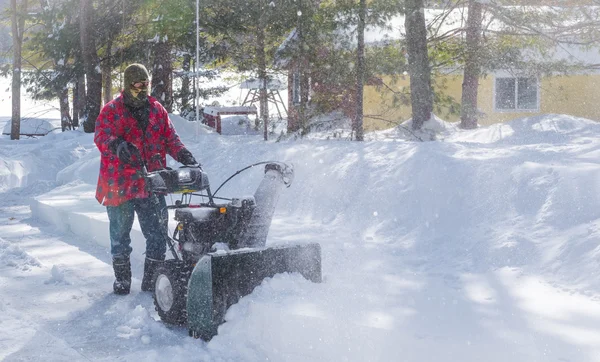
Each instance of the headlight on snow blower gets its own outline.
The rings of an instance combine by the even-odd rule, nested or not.
[[[176,189],[172,192],[179,193],[183,193],[196,192],[204,190],[208,188],[209,184],[207,175],[199,168],[181,168],[176,170],[178,183]]]
[[[178,179],[180,183],[188,183],[192,181],[192,178],[190,169],[180,169],[182,170],[178,170]]]

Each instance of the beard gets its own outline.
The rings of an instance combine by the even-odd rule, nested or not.
[[[124,92],[124,100],[125,104],[129,106],[134,108],[138,108],[142,107],[147,104],[148,100],[148,92],[147,94],[148,89],[146,87],[142,88],[132,88]]]

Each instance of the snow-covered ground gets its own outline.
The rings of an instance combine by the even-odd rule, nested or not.
[[[140,291],[143,244],[139,231],[134,231],[133,290],[129,296],[113,296],[106,212],[93,198],[100,158],[91,136],[77,131],[53,133],[43,138],[12,141],[6,136],[0,136],[0,359],[7,361],[298,361],[600,361],[600,137],[600,123],[563,115],[546,115],[463,132],[439,121],[437,142],[406,142],[402,129],[370,134],[367,142],[315,139],[264,142],[261,135],[218,134],[174,117],[176,128],[216,185],[244,166],[261,160],[279,160],[294,163],[296,174],[293,185],[282,194],[267,243],[320,242],[322,249],[324,282],[316,285],[297,275],[278,275],[266,281],[229,310],[217,336],[208,343],[188,337],[186,328],[162,325],[153,307],[151,295]],[[223,196],[250,195],[263,175],[257,170],[241,174],[223,189]],[[2,104],[0,117],[10,117],[10,107]]]

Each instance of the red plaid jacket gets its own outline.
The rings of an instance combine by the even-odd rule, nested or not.
[[[155,98],[150,97],[150,108],[149,123],[145,132],[138,126],[138,122],[129,112],[123,102],[123,94],[105,105],[102,109],[96,121],[94,140],[101,154],[99,178],[96,193],[97,201],[106,206],[117,206],[128,200],[136,198],[144,198],[149,196],[145,188],[145,182],[139,175],[136,168],[128,164],[121,163],[118,158],[109,148],[109,144],[119,137],[137,146],[149,172],[166,167],[166,153],[176,159],[179,151],[185,147],[181,141],[164,108]]]

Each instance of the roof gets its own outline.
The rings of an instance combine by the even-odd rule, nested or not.
[[[274,90],[284,90],[288,88],[281,80],[277,79],[267,79],[267,89]],[[249,79],[241,83],[240,88],[243,89],[261,89],[262,85],[260,84],[260,80],[252,78],[254,79]]]
[[[274,58],[274,65],[277,67],[284,68],[288,66],[291,60],[291,58],[287,55],[296,49],[298,40],[298,32],[295,27],[288,35],[286,39],[281,43],[276,52]]]

